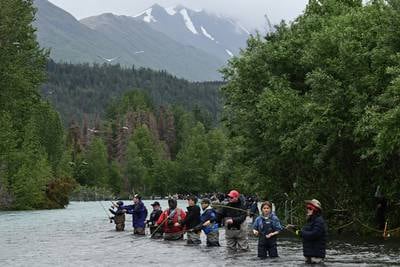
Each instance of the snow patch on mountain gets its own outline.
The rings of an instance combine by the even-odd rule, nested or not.
[[[232,52],[230,50],[226,49],[225,50],[230,57],[233,57],[234,56]]]
[[[205,36],[211,40],[213,41],[216,39],[210,35],[203,26],[201,26],[201,30],[204,36]]]
[[[143,21],[148,22],[146,23],[154,22],[158,21],[152,16],[151,11],[152,13],[152,8],[150,8],[146,10],[139,14],[133,17],[138,17],[143,15],[147,15],[143,17]]]
[[[170,7],[168,7],[164,8],[167,13],[172,16],[176,14],[176,11],[174,6]]]
[[[186,26],[193,34],[198,34],[198,33],[193,23],[188,14],[186,9],[182,9],[179,11],[183,18]]]

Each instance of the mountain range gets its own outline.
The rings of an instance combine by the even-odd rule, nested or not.
[[[240,48],[244,47],[250,32],[232,19],[211,14],[204,11],[194,11],[180,5],[173,7],[165,8],[157,4],[134,16],[124,16],[107,13],[78,20],[69,13],[46,0],[35,0],[34,3],[37,9],[36,20],[33,25],[37,28],[37,35],[40,45],[45,48],[50,48],[50,56],[54,61],[76,63],[97,63],[108,62],[114,64],[118,63],[124,66],[146,67],[158,70],[165,70],[174,75],[193,81],[220,80],[221,76],[218,71],[227,61],[231,57],[239,52]]]

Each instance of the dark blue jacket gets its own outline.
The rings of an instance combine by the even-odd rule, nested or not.
[[[147,210],[142,201],[140,201],[136,204],[124,206],[124,209],[126,209],[128,214],[132,214],[132,226],[135,228],[143,228],[145,227],[145,223],[147,216]]]
[[[217,217],[215,210],[209,206],[210,207],[207,207],[201,215],[200,218],[201,224],[203,224],[207,221],[210,220],[211,224],[207,226],[202,226],[202,230],[203,230],[205,234],[209,234],[211,232],[218,232],[218,224],[216,223]]]
[[[327,227],[323,218],[319,213],[310,217],[307,222],[305,226],[301,229],[300,233],[303,243],[303,255],[306,257],[312,257],[325,258],[326,252],[327,231]]]

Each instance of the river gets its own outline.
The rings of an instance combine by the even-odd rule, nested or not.
[[[195,247],[185,245],[185,241],[166,242],[161,240],[153,240],[148,237],[138,237],[132,235],[131,224],[126,222],[126,232],[114,232],[114,224],[109,223],[101,203],[108,209],[110,202],[102,202],[73,202],[65,209],[32,211],[0,212],[0,266],[208,266],[258,266],[262,265],[275,266],[296,266],[303,265],[302,249],[300,240],[295,237],[285,236],[278,239],[278,250],[280,257],[276,259],[261,261],[256,258],[257,240],[250,238],[251,251],[244,253],[228,253],[225,246],[224,230],[220,229],[220,239],[221,247],[215,248],[206,248],[202,233],[203,244]],[[328,243],[327,258],[324,266],[387,266],[400,265],[400,240],[390,240],[385,241],[378,239],[363,240],[348,236],[348,239],[332,240]],[[150,201],[144,201],[150,213],[151,210]],[[179,207],[186,207],[186,201],[179,201]],[[166,201],[160,201],[163,207],[167,206]],[[126,217],[129,222],[131,217]]]

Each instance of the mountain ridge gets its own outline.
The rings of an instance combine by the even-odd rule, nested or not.
[[[233,34],[235,25],[227,19],[222,20],[214,16],[207,17],[207,13],[203,11],[194,11],[186,8],[182,5],[169,9],[157,4],[135,16],[117,15],[107,13],[78,20],[69,13],[46,0],[34,0],[34,4],[37,8],[36,20],[33,25],[37,28],[37,35],[40,45],[45,48],[50,48],[50,57],[57,62],[82,63],[102,63],[106,61],[113,64],[120,64],[127,67],[135,66],[167,71],[175,76],[193,81],[218,80],[222,79],[221,75],[218,70],[235,54],[239,53],[240,47],[239,43],[244,45],[248,36],[244,33],[237,35]]]

